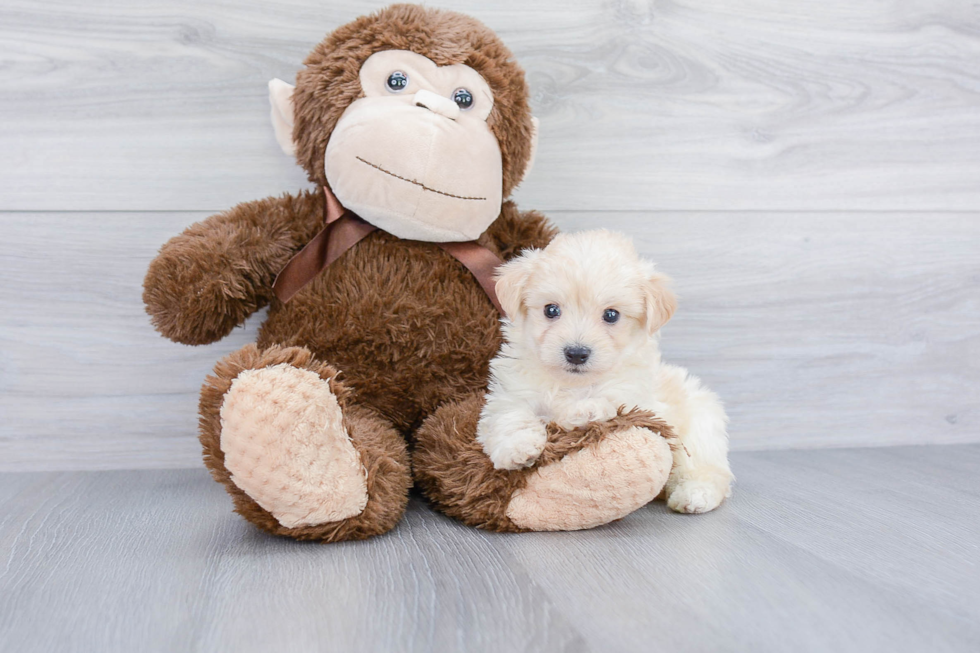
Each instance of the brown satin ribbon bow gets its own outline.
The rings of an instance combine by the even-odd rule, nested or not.
[[[277,276],[273,285],[273,290],[280,301],[287,302],[302,288],[344,253],[369,234],[378,229],[344,208],[326,185],[324,189],[326,200],[326,225],[306,246],[291,258]],[[505,314],[495,293],[494,270],[503,263],[493,252],[474,241],[460,242],[434,243],[458,260],[472,273],[500,314]]]

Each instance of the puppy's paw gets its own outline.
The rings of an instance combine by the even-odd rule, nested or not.
[[[704,479],[690,478],[681,480],[673,488],[668,491],[667,504],[670,509],[682,513],[698,514],[710,511],[718,507],[726,497],[730,495],[730,487],[728,483],[715,479]]]
[[[533,465],[542,452],[547,442],[547,434],[544,425],[534,425],[517,430],[505,437],[500,439],[487,453],[496,469],[513,470],[519,469]]]
[[[600,422],[609,420],[617,415],[617,407],[607,400],[603,399],[588,399],[576,403],[572,408],[554,420],[561,428],[572,429],[583,426],[591,422]]]

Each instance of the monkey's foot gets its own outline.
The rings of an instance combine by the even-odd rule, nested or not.
[[[537,468],[527,478],[525,487],[515,490],[506,511],[507,517],[520,528],[537,531],[550,530],[576,530],[592,528],[624,517],[655,499],[663,487],[671,470],[672,458],[670,447],[660,434],[643,427],[628,427],[610,433],[593,446],[573,451],[552,464]]]
[[[366,507],[368,499],[366,471],[345,427],[342,410],[328,383],[315,372],[283,363],[271,367],[243,371],[233,382],[220,408],[221,426],[220,444],[232,482],[275,518],[281,525],[291,528],[334,522],[359,515]]]
[[[237,513],[267,532],[303,540],[340,541],[367,538],[391,530],[406,508],[411,480],[409,459],[405,440],[392,423],[371,407],[358,403],[352,392],[337,379],[339,372],[305,348],[272,346],[262,350],[252,343],[220,360],[202,387],[200,406],[200,437],[206,466],[233,498]]]
[[[484,400],[481,393],[441,406],[417,431],[414,467],[417,484],[440,510],[473,526],[498,531],[576,530],[590,528],[620,519],[657,497],[666,483],[672,467],[672,451],[667,439],[674,437],[668,424],[648,413],[633,411],[571,430],[548,426],[548,441],[533,467],[508,471],[496,468],[474,436]]]

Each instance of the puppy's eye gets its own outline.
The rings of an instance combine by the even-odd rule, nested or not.
[[[558,318],[561,314],[561,308],[556,304],[549,304],[544,307],[544,314],[547,318],[552,319]]]
[[[609,308],[604,311],[603,316],[603,320],[607,323],[612,324],[618,321],[620,314],[616,309]]]
[[[386,81],[386,85],[389,91],[397,93],[405,89],[409,81],[408,75],[401,71],[395,71],[390,74]]]

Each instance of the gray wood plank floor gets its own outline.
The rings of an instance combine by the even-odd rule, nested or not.
[[[367,542],[332,545],[303,544],[262,535],[230,512],[230,498],[200,470],[0,474],[0,650],[22,653],[57,651],[584,651],[976,651],[980,646],[980,491],[980,444],[875,449],[740,453],[733,460],[739,482],[732,501],[704,517],[675,515],[657,502],[610,526],[581,533],[498,535],[469,529],[432,511],[421,499],[414,499],[404,520],[393,532]]]

